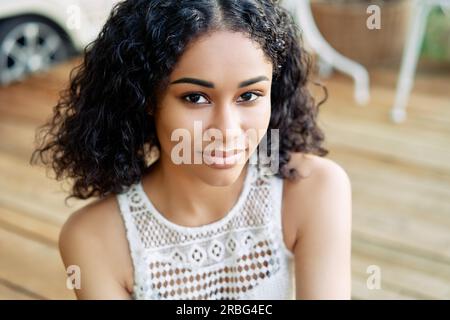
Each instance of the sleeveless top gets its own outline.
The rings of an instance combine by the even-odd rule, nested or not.
[[[284,244],[281,220],[281,203],[283,180],[272,174],[268,175],[258,166],[249,162],[243,187],[237,201],[229,212],[221,219],[208,224],[196,227],[189,227],[173,223],[157,210],[143,189],[141,180],[116,196],[124,223],[134,269],[133,299],[191,300],[212,299],[241,300],[245,299],[280,300],[295,300],[294,255]]]

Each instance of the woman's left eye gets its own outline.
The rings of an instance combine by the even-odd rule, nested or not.
[[[208,101],[202,94],[192,93],[193,94],[189,94],[183,97],[183,101],[184,100],[189,103],[194,104],[203,104],[208,103]],[[199,102],[202,98],[204,100],[203,102]]]
[[[239,97],[244,97],[244,101],[242,102],[252,102],[258,99],[258,97],[261,97],[262,95],[262,94],[255,92],[247,92],[243,94]],[[256,98],[252,99],[251,100],[252,95],[256,96]]]

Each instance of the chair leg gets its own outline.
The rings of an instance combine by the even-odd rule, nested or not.
[[[427,22],[428,16],[432,7],[428,5],[423,1],[416,1],[414,7],[414,11],[412,16],[403,54],[402,62],[398,80],[395,101],[391,111],[391,120],[397,123],[403,122],[406,118],[406,109],[410,94],[413,87],[414,80],[414,76],[416,69]]]
[[[333,71],[333,66],[328,63],[321,58],[323,57],[318,56],[318,62],[317,60],[318,68],[318,72],[320,77],[323,78],[328,78],[332,75]]]

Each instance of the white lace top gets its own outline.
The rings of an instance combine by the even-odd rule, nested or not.
[[[117,195],[121,213],[124,221],[134,269],[133,299],[168,299],[172,300],[205,299],[295,299],[294,265],[293,254],[284,244],[281,220],[281,200],[283,180],[272,175],[267,175],[256,165],[249,163],[243,188],[236,203],[226,216],[212,223],[196,227],[189,227],[176,224],[167,219],[157,210],[143,190],[141,182],[131,186],[126,192]]]

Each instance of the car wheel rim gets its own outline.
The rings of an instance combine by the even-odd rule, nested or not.
[[[27,22],[19,25],[12,29],[6,36],[1,44],[0,53],[0,58],[1,82],[5,83],[22,78],[26,74],[47,69],[49,66],[65,57],[64,44],[59,34],[54,30],[45,24],[38,22]]]

